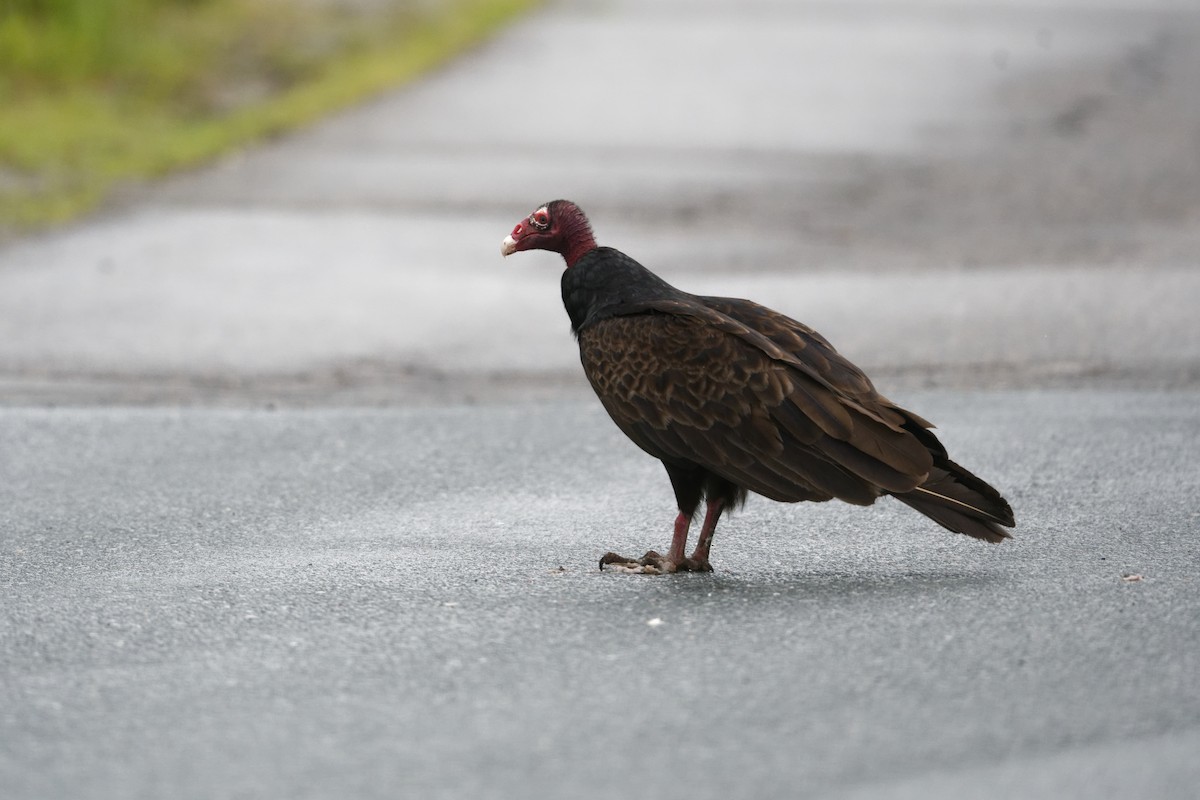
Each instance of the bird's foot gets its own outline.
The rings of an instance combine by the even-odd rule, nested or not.
[[[713,570],[707,559],[687,558],[673,559],[650,550],[640,560],[624,557],[610,551],[600,559],[599,566],[602,571],[607,566],[611,566],[620,571],[639,574],[668,574],[678,572],[709,572]]]
[[[641,559],[636,559],[622,556],[613,552],[609,552],[602,556],[599,563],[599,568],[603,571],[607,565],[618,571],[639,574],[668,574],[676,571],[676,567],[667,559],[654,551],[649,551]]]

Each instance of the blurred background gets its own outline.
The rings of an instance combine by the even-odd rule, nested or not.
[[[10,244],[0,254],[0,376],[12,397],[189,402],[436,402],[584,390],[557,296],[557,260],[541,253],[499,262],[495,244],[521,216],[548,199],[566,195],[590,213],[599,237],[695,292],[753,296],[812,324],[855,360],[901,384],[1052,385],[1098,379],[1131,386],[1195,382],[1200,348],[1185,298],[1200,238],[1200,10],[1184,0],[848,2],[556,0],[527,15],[525,0],[6,0],[0,30],[0,224]]]
[[[0,239],[31,227],[64,220],[92,208],[119,185],[189,166],[248,142],[309,122],[322,114],[403,81],[472,42],[532,2],[528,0],[4,0],[0,5]]]

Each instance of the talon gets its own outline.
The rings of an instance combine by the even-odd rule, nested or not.
[[[625,557],[610,551],[606,553],[600,558],[599,564],[599,568],[602,572],[606,564],[627,565],[641,563],[636,560]]]

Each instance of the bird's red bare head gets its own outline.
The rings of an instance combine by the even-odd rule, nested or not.
[[[503,257],[520,250],[541,249],[561,253],[569,268],[585,253],[596,247],[590,224],[581,209],[571,201],[555,200],[540,207],[514,227],[513,231],[503,240],[501,250]]]

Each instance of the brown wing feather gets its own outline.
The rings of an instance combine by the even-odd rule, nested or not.
[[[843,401],[859,405],[862,409],[892,427],[903,427],[909,419],[924,428],[933,428],[930,423],[897,407],[877,392],[869,378],[855,365],[839,353],[821,334],[804,324],[783,314],[748,300],[722,297],[703,297],[698,299],[708,307],[745,325],[761,334],[777,346],[800,359],[810,368],[812,376],[818,378],[839,394]]]
[[[846,397],[816,369],[769,338],[719,311],[670,301],[655,312],[605,319],[580,331],[581,357],[586,374],[615,422],[644,450],[665,461],[696,463],[744,487],[777,500],[826,499],[833,496],[857,504],[870,504],[882,491],[909,492],[926,479],[933,459],[918,437],[903,428],[903,419],[862,407],[869,396]]]
[[[907,492],[887,484],[883,474],[874,478],[879,484],[893,492],[897,498],[951,530],[996,543],[1010,536],[1003,527],[1014,527],[1015,521],[1011,507],[995,488],[949,459],[945,448],[931,430],[934,426],[918,415],[898,407],[877,392],[865,374],[842,356],[817,332],[797,321],[764,306],[743,299],[707,297],[698,299],[707,306],[750,327],[783,349],[802,359],[816,375],[839,393],[843,399],[894,430],[898,426],[910,434],[928,451],[933,460],[933,467],[920,486]],[[894,440],[884,434],[873,439],[869,437],[852,437],[843,458],[856,458],[855,449],[887,462],[889,457],[876,448],[889,447]]]

